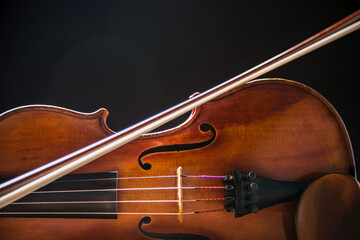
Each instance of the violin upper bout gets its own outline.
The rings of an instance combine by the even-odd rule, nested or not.
[[[106,137],[114,132],[107,127],[106,120],[109,112],[105,109],[100,109],[92,113],[83,113],[59,107],[43,105],[29,105],[10,110],[0,115],[0,163],[4,166],[0,172],[0,176],[5,177],[10,177],[15,175],[19,172],[25,172],[39,166],[86,146],[94,142]]]

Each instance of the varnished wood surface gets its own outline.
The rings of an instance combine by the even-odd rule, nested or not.
[[[230,174],[231,170],[254,171],[258,176],[287,181],[311,181],[325,174],[334,172],[347,173],[352,171],[354,163],[350,142],[345,127],[336,112],[326,100],[313,90],[298,83],[282,80],[270,80],[254,82],[205,104],[194,112],[190,120],[180,128],[160,133],[148,134],[89,164],[76,171],[77,173],[118,171],[120,177],[163,175],[175,175],[177,166],[182,166],[184,174],[195,175],[203,174],[220,175]],[[104,122],[108,112],[101,110],[91,115],[83,115],[66,110],[52,107],[30,107],[17,109],[0,117],[0,158],[1,164],[0,175],[3,179],[13,177],[60,157],[112,134]],[[212,213],[184,216],[183,223],[179,223],[177,216],[150,216],[152,220],[151,224],[142,226],[148,232],[173,232],[199,234],[215,239],[253,239],[296,239],[294,218],[296,202],[289,202],[274,206],[240,218],[235,219],[233,213]],[[85,237],[89,239],[144,239],[137,229],[139,221],[147,215],[133,216],[120,215],[117,220],[0,218],[0,239],[36,239],[40,238],[55,239],[79,239]],[[212,125],[216,131],[216,138],[211,144],[199,149],[176,152],[154,153],[143,157],[141,161],[152,164],[151,170],[143,170],[138,163],[138,156],[147,149],[158,146],[201,142],[212,138],[212,132],[201,132],[200,125],[204,123]],[[157,192],[137,192],[118,193],[119,200],[152,199],[176,199],[177,190]],[[119,205],[119,211],[176,212],[176,204],[149,204]],[[119,181],[119,187],[176,186],[176,179],[158,180],[147,179],[142,181]],[[184,190],[184,199],[193,199],[201,197],[219,197],[225,195],[222,191],[206,190]],[[184,212],[199,210],[210,210],[224,207],[222,202],[208,202],[206,203],[184,203]],[[183,186],[202,185],[217,185],[222,183],[217,179],[184,179]]]
[[[360,185],[355,179],[348,175],[336,174],[329,174],[313,182],[305,191],[300,199],[296,216],[296,228],[299,240],[315,240],[350,239],[360,239],[360,232],[358,228],[360,221]]]

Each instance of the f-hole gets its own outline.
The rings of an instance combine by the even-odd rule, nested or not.
[[[202,132],[206,132],[210,131],[214,134],[213,135],[210,139],[203,142],[187,144],[179,144],[160,146],[148,149],[144,151],[140,154],[138,158],[138,162],[141,168],[145,170],[147,170],[151,169],[151,164],[142,162],[141,159],[145,156],[152,153],[163,152],[169,152],[189,150],[201,148],[206,146],[212,143],[216,137],[216,133],[215,128],[211,125],[207,123],[204,123],[200,125],[200,129]]]
[[[151,222],[151,218],[147,216],[147,217],[142,218],[139,222],[138,227],[139,231],[145,236],[150,238],[161,239],[179,239],[179,240],[183,239],[202,240],[210,240],[210,239],[204,236],[195,234],[179,233],[156,233],[148,232],[142,229],[143,224],[150,224]]]

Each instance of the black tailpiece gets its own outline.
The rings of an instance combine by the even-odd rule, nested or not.
[[[228,176],[224,179],[226,183],[232,183],[234,187],[235,200],[234,203],[225,205],[225,209],[229,211],[235,211],[235,217],[240,217],[249,213],[257,213],[258,210],[283,202],[297,199],[308,184],[306,183],[301,183],[278,181],[259,177],[258,178],[254,172],[246,173],[238,171],[232,171],[232,176]]]

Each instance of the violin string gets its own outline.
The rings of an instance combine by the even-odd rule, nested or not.
[[[226,209],[215,209],[217,210],[196,211],[192,212],[178,213],[148,213],[126,212],[0,212],[2,215],[6,214],[17,215],[15,214],[26,215],[38,215],[45,214],[58,215],[65,214],[63,215],[77,214],[81,215],[92,214],[99,215],[106,214],[129,215],[171,215],[178,216],[202,213],[220,212]],[[17,205],[31,205],[54,204],[99,204],[114,203],[118,204],[131,203],[179,203],[179,200],[121,200],[117,201],[73,201],[51,202],[17,202],[11,203]],[[89,192],[112,191],[118,191],[161,190],[178,190],[180,187],[152,187],[150,188],[128,188],[106,189],[71,190],[38,191],[32,193],[56,193]],[[65,182],[88,181],[120,180],[146,179],[153,178],[178,178],[179,175],[165,175],[163,176],[155,176],[133,177],[107,178],[95,179],[91,179],[59,180],[54,182]],[[223,179],[225,176],[203,175],[181,175],[179,177],[200,178],[206,178]],[[193,187],[182,187],[180,188],[184,190],[189,189],[225,189],[225,186],[197,186]],[[224,201],[226,198],[206,198],[200,199],[181,200],[182,203],[188,202],[211,201]]]
[[[170,212],[157,213],[137,212],[0,212],[0,215],[171,215],[175,216],[184,215],[190,215],[194,214],[207,213],[224,212],[227,210],[223,209],[215,209],[213,210],[198,211],[190,212],[184,212],[180,213]]]
[[[97,189],[77,190],[60,190],[38,191],[32,192],[37,194],[48,193],[63,193],[82,192],[90,192],[109,191],[138,191],[157,190],[177,190],[180,188],[178,187],[152,187],[148,188],[126,188],[106,189]],[[203,189],[224,189],[227,187],[225,186],[196,186],[194,187],[180,187],[184,190]]]
[[[177,213],[152,213],[134,212],[0,212],[1,215],[36,215],[40,214],[51,215],[183,215],[194,214],[197,212]]]
[[[83,179],[65,180],[59,180],[53,182],[68,182],[87,181],[96,181],[115,180],[130,180],[143,179],[162,178],[176,178],[179,176],[175,175],[166,175],[162,176],[152,176],[134,177],[129,177],[111,178],[107,178],[89,179]],[[205,175],[180,175],[181,177],[196,178],[219,178],[223,179],[225,177],[223,176]]]
[[[214,209],[212,210],[208,210],[200,211],[196,211],[195,214],[200,213],[208,213],[221,212],[225,212],[228,210],[224,209]]]
[[[112,203],[176,203],[180,201],[177,200],[123,200],[119,201],[75,201],[55,202],[15,202],[9,205],[17,204],[18,205],[30,205],[35,204],[33,205],[42,204],[93,204]],[[182,200],[181,202],[189,202],[208,201],[223,201],[226,199],[224,198],[208,198],[206,199],[202,199]]]

